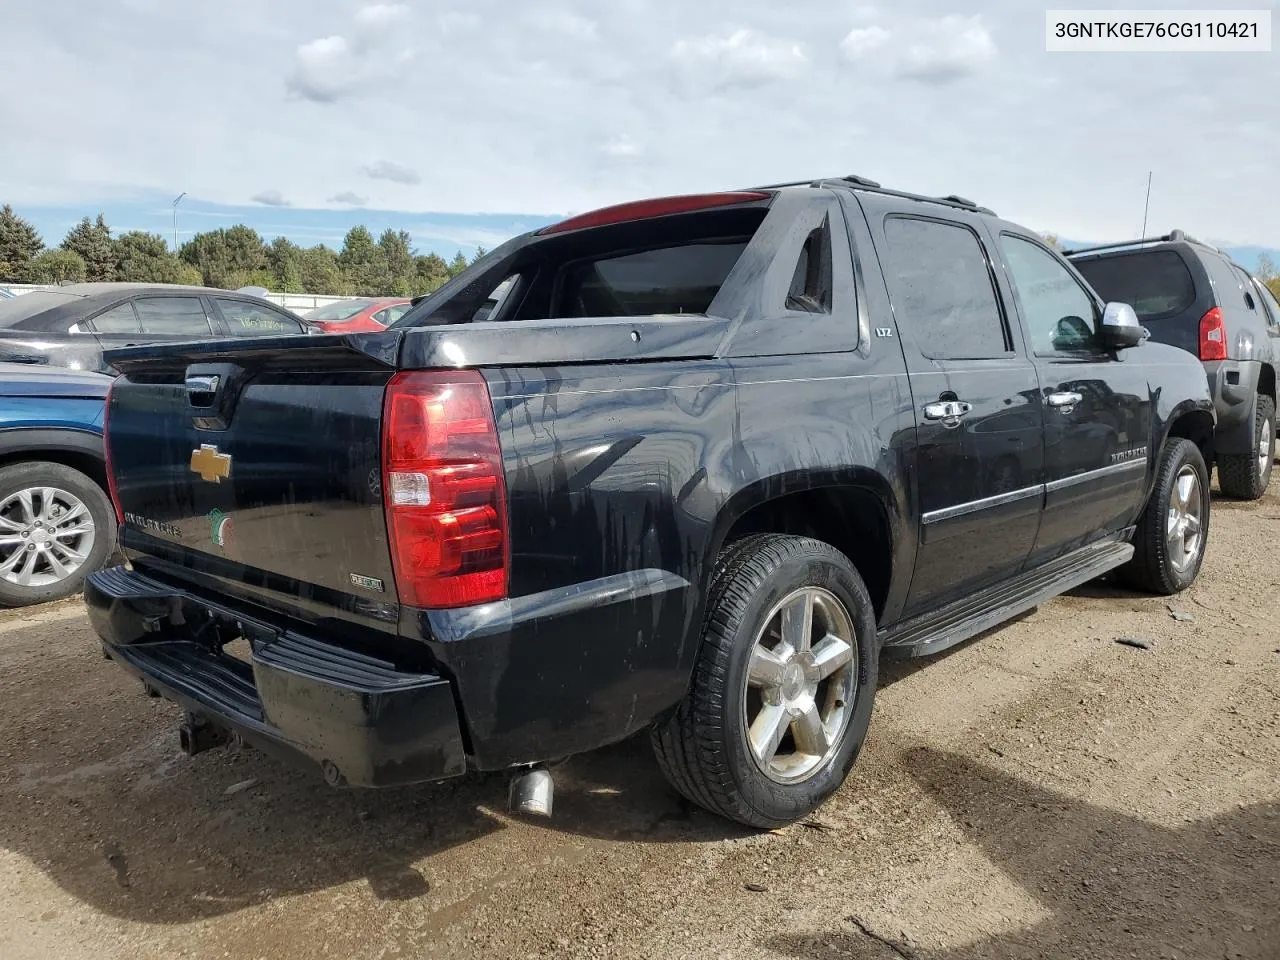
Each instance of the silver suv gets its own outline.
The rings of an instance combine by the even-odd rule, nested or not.
[[[1187,349],[1202,359],[1214,398],[1217,416],[1215,448],[1220,487],[1225,495],[1242,499],[1259,499],[1268,487],[1276,450],[1276,371],[1280,366],[1280,307],[1268,289],[1220,250],[1176,230],[1165,236],[1066,252],[1068,257],[1104,300],[1130,303],[1154,340]]]

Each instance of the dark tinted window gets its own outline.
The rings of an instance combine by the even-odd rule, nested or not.
[[[807,238],[798,258],[786,300],[786,309],[813,313],[830,313],[832,305],[832,250],[829,224],[825,220],[822,226],[812,231]]]
[[[1178,314],[1193,306],[1197,298],[1194,280],[1182,256],[1174,250],[1153,250],[1123,254],[1096,259],[1073,261],[1076,267],[1104,301],[1129,303],[1142,321],[1165,319]]]
[[[194,297],[149,297],[136,300],[135,305],[144,332],[166,335],[186,335],[206,338],[212,334],[201,300]]]
[[[73,304],[81,298],[61,293],[39,291],[16,296],[11,299],[0,300],[0,329],[17,329],[44,330],[52,324],[57,324],[57,318],[40,316],[46,312]],[[68,328],[73,320],[68,320],[66,324]]]
[[[140,331],[139,322],[131,302],[125,302],[93,317],[88,325],[95,331],[101,333],[136,333]]]
[[[217,298],[218,306],[232,336],[245,337],[297,334],[303,331],[301,323],[269,307],[248,302],[221,298]]]
[[[1091,296],[1056,257],[1029,240],[1003,233],[1000,238],[1001,247],[1016,289],[1035,353],[1043,355],[1096,349],[1098,345],[1094,328],[1095,304]]]
[[[566,268],[563,274],[562,311],[557,315],[566,317],[611,316],[636,316],[652,314],[705,313],[746,245],[745,241],[721,243],[696,243],[649,250],[611,258],[576,263]]]
[[[995,358],[1010,352],[1005,329],[984,251],[976,235],[964,226],[895,216],[884,223],[888,245],[888,282],[897,321],[907,324],[925,356],[937,359]]]

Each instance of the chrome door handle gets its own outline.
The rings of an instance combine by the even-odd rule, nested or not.
[[[1047,401],[1050,406],[1058,409],[1065,414],[1070,412],[1074,409],[1075,405],[1081,402],[1083,398],[1081,394],[1074,392],[1059,392],[1048,395]]]
[[[972,408],[969,403],[961,401],[940,401],[925,405],[923,411],[925,418],[929,420],[940,421],[945,427],[952,428],[958,426],[961,418],[969,413]]]

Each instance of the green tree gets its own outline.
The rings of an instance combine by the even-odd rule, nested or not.
[[[301,252],[299,268],[302,286],[305,292],[321,294],[342,294],[348,291],[339,264],[337,254],[325,245],[318,245]]]
[[[198,285],[204,282],[200,270],[180,260],[170,252],[165,241],[160,235],[139,231],[130,231],[121,235],[114,243],[115,260],[115,276],[119,281],[149,283],[165,283]]]
[[[267,256],[274,281],[270,288],[275,291],[290,293],[303,293],[302,269],[303,250],[285,237],[276,237],[267,248]]]
[[[44,247],[41,237],[29,222],[15,214],[11,206],[6,203],[0,210],[0,279],[12,282],[26,282],[29,278],[32,262]]]
[[[387,292],[399,296],[412,296],[416,275],[414,252],[411,247],[411,236],[405,231],[394,231],[387,228],[379,238],[378,245],[387,265],[390,288]]]
[[[1056,234],[1050,233],[1043,233],[1042,237],[1046,245],[1057,251],[1062,252],[1064,247],[1060,239]]]
[[[353,292],[362,295],[382,295],[389,292],[391,284],[387,260],[382,250],[374,241],[371,233],[363,225],[350,228],[344,239],[343,247],[338,256],[338,262],[349,286]]]
[[[482,258],[487,255],[488,252],[484,246],[478,246],[477,249],[470,262],[473,264],[477,262]]]
[[[30,282],[44,284],[68,282],[80,282],[86,279],[86,263],[76,252],[62,249],[44,250],[32,260],[29,269]]]
[[[204,284],[215,287],[232,288],[238,279],[270,268],[265,243],[256,231],[244,225],[237,225],[232,227],[198,234],[181,247],[180,256],[183,261],[200,269]]]
[[[414,257],[415,275],[412,286],[412,296],[433,292],[440,287],[450,279],[449,266],[439,255],[433,253],[419,256]]]
[[[115,271],[117,258],[111,233],[103,215],[99,212],[95,222],[86,217],[66,235],[61,245],[62,249],[73,252],[81,257],[86,267],[87,279],[91,281],[111,281],[116,279]]]
[[[462,252],[458,251],[450,262],[447,267],[450,278],[458,275],[469,266],[468,260]]]

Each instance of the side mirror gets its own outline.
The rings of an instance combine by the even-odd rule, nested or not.
[[[1134,310],[1128,303],[1108,302],[1105,307],[1099,331],[1100,338],[1106,347],[1117,350],[1135,347],[1148,338],[1148,332],[1142,327]]]

